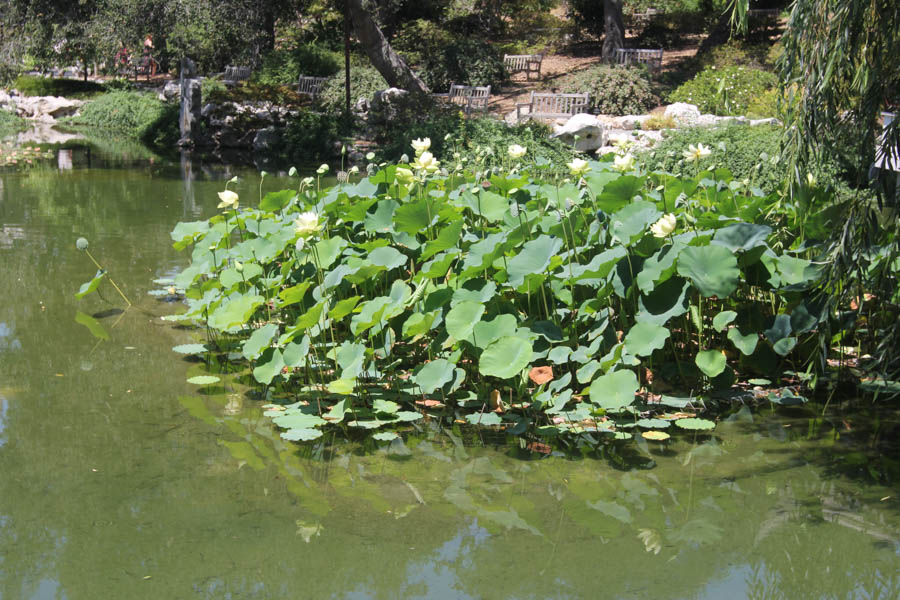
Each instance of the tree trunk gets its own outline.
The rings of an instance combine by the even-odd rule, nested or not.
[[[393,50],[370,14],[362,7],[362,0],[347,0],[355,31],[367,54],[372,64],[392,87],[398,87],[413,92],[428,93],[428,89],[419,77],[413,73],[400,56]]]
[[[616,49],[624,47],[624,37],[623,0],[603,0],[604,4],[604,38],[602,48],[602,57],[609,62],[615,60]]]

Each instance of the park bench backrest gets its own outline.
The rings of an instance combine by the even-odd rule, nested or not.
[[[486,112],[489,104],[491,86],[467,86],[455,84],[451,84],[450,90],[448,97],[450,102],[462,106],[466,114],[476,111]]]
[[[529,102],[516,104],[517,120],[523,117],[532,119],[539,118],[549,119],[566,117],[588,112],[590,104],[588,93],[566,93],[532,92]],[[529,110],[524,116],[521,110],[527,106]]]
[[[626,66],[636,64],[646,64],[650,69],[655,71],[660,69],[662,64],[663,48],[655,49],[646,49],[616,48],[616,64]]]
[[[239,81],[245,81],[250,79],[253,70],[249,67],[237,66],[226,66],[223,79],[226,81],[238,82]]]
[[[325,82],[329,78],[325,77],[317,77],[301,75],[300,74],[298,82],[298,92],[307,94],[313,97],[317,96],[320,92]]]
[[[526,73],[526,78],[530,79],[532,73],[536,74],[539,80],[543,55],[539,54],[515,55],[504,54],[504,65],[510,75],[521,72]]]

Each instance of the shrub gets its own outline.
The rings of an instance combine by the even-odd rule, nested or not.
[[[288,49],[277,49],[268,54],[264,59],[256,78],[261,84],[296,86],[300,74],[319,77],[333,75],[339,71],[342,61],[338,53],[313,44],[304,44]]]
[[[434,91],[447,91],[452,83],[477,86],[498,86],[508,79],[501,52],[485,40],[468,38],[455,41],[435,49],[424,58],[420,75],[427,86]]]
[[[289,161],[300,162],[307,160],[323,160],[335,156],[335,144],[339,139],[339,135],[341,128],[340,118],[333,115],[304,110],[300,114],[290,120],[283,131],[281,145],[279,152]]]
[[[648,130],[675,129],[677,125],[673,117],[662,114],[653,114],[641,124],[641,129]]]
[[[377,70],[370,66],[351,67],[351,104],[355,103],[359,98],[364,97],[371,100],[375,92],[388,88],[388,84]],[[319,96],[318,101],[324,110],[334,112],[343,111],[345,104],[345,82],[343,69],[338,75],[325,82]]]
[[[0,138],[5,137],[25,128],[25,120],[13,113],[5,110],[0,109]]]
[[[715,66],[719,69],[734,66],[744,66],[758,69],[768,67],[774,63],[769,59],[772,45],[764,43],[753,43],[733,39],[725,44],[713,48],[710,52],[699,58],[700,64],[704,67]]]
[[[104,92],[104,86],[95,82],[70,79],[55,79],[36,76],[22,75],[15,80],[13,87],[25,96],[54,96],[77,97],[89,97]]]
[[[678,174],[692,174],[695,168],[692,164],[683,162],[683,152],[688,146],[700,143],[712,149],[712,155],[700,163],[702,168],[709,168],[714,165],[728,169],[736,180],[747,180],[767,193],[775,191],[791,178],[787,170],[787,161],[781,159],[781,139],[783,128],[775,126],[763,126],[731,125],[726,127],[681,129],[668,136],[653,149],[642,154],[642,158],[649,169]],[[834,183],[837,179],[837,170],[834,164],[819,164],[813,174],[821,184]]]
[[[212,83],[208,84],[211,89],[208,96],[208,101],[216,103],[231,102],[269,102],[283,106],[298,107],[309,105],[309,101],[307,97],[298,93],[295,89],[286,86],[253,82],[244,82],[238,85],[228,88],[223,85],[220,87]]]
[[[701,112],[722,115],[741,115],[747,113],[748,107],[753,100],[767,91],[776,87],[778,82],[777,77],[772,73],[762,70],[743,67],[728,67],[721,69],[712,66],[703,70],[693,79],[681,85],[669,95],[669,102],[685,102],[697,105]]]
[[[201,80],[201,97],[205,100],[212,100],[213,95],[226,93],[228,89],[221,79],[208,77]]]
[[[444,141],[445,136],[456,131],[461,120],[458,107],[437,102],[430,96],[410,94],[392,99],[389,105],[382,107],[373,107],[369,115],[369,124],[372,128],[374,140],[378,143],[382,157],[396,162],[403,153],[410,154],[409,140],[428,137],[432,140],[431,152],[440,159],[443,155]]]
[[[651,89],[646,69],[639,67],[622,67],[596,66],[585,70],[568,74],[559,81],[558,86],[563,93],[573,93],[588,92],[590,96],[591,106],[602,114],[613,115],[643,114],[657,105],[657,100]]]
[[[73,118],[68,121],[76,126],[89,126],[116,132],[145,141],[152,145],[162,146],[174,143],[178,136],[178,106],[174,103],[168,104],[158,100],[151,94],[139,92],[113,91],[102,95],[84,105],[79,116]]]

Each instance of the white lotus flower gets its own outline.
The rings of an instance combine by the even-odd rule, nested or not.
[[[217,208],[228,208],[237,209],[239,197],[237,193],[229,190],[226,190],[218,193],[218,197],[220,198],[220,202],[217,206]]]
[[[416,139],[411,142],[412,147],[415,150],[416,156],[419,156],[430,149],[431,143],[431,139],[427,137],[422,139]]]
[[[614,159],[614,169],[615,169],[624,173],[625,172],[633,170],[635,162],[635,158],[632,154],[628,153],[623,156],[616,156]]]
[[[690,162],[697,161],[711,154],[711,149],[700,143],[697,146],[689,145],[688,150],[683,151],[683,156],[686,161]]]
[[[317,170],[317,174],[322,175],[328,172],[330,167],[326,164],[322,164]]]
[[[425,151],[415,159],[417,160],[410,165],[419,170],[423,170],[428,173],[432,173],[437,171],[439,167],[439,161],[435,160],[433,156],[430,152]]]
[[[513,159],[519,159],[523,157],[527,152],[527,148],[517,144],[513,144],[508,147],[508,155]]]
[[[590,170],[589,164],[585,160],[578,158],[574,158],[571,162],[567,164],[572,174],[577,177],[581,177]]]
[[[295,233],[303,238],[309,237],[317,232],[319,227],[319,220],[318,216],[315,212],[307,211],[308,212],[301,213],[294,222],[295,226]]]
[[[668,213],[663,216],[655,223],[650,227],[650,231],[655,237],[662,238],[666,237],[676,229],[677,220],[674,214]]]

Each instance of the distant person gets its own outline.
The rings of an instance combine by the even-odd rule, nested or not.
[[[155,76],[156,70],[156,64],[151,55],[154,47],[152,34],[148,33],[145,38],[143,44],[143,56],[144,62],[148,67],[149,77]]]

